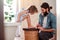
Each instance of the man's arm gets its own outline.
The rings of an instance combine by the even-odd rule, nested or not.
[[[56,16],[53,14],[51,14],[51,25],[52,29],[44,29],[44,31],[51,32],[55,32],[56,28]]]
[[[47,32],[52,32],[56,30],[53,29],[47,29],[42,27],[38,27],[39,30]]]
[[[51,19],[52,24],[51,22],[52,26],[51,25],[52,29],[47,29],[40,26],[37,28],[40,29],[42,31],[50,32],[54,32],[56,28],[56,16],[52,14]]]

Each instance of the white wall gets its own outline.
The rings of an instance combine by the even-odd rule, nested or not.
[[[15,36],[16,28],[18,27],[14,26],[16,27],[12,26],[7,26],[9,27],[5,26],[5,40],[13,40]]]
[[[56,9],[57,13],[57,40],[60,40],[60,7],[59,3],[60,5],[60,0],[55,0],[57,1],[56,5],[57,4],[56,8],[57,6],[57,11]]]

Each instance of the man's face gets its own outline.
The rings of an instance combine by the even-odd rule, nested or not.
[[[48,7],[47,9],[41,8],[41,12],[42,12],[44,16],[47,16],[48,12]]]
[[[47,9],[41,8],[41,12],[43,13],[47,12]]]

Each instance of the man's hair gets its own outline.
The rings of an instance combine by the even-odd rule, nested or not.
[[[50,9],[48,10],[49,12],[51,8],[52,10],[52,6],[50,7],[49,8],[49,4],[45,2],[41,5],[41,8],[48,9],[46,8]]]

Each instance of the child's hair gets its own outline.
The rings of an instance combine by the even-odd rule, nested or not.
[[[51,8],[52,10],[52,6],[50,7],[49,8],[49,4],[45,2],[41,5],[41,8],[48,9],[46,8],[50,9],[48,10],[49,12]]]
[[[35,8],[37,7],[33,5],[28,8],[29,12],[31,11],[34,12],[38,12],[37,8]]]

